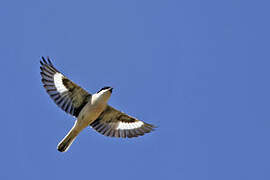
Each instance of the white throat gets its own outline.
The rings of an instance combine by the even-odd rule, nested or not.
[[[108,101],[110,97],[111,93],[109,91],[105,91],[103,90],[98,93],[93,94],[92,99],[92,104],[107,104]]]

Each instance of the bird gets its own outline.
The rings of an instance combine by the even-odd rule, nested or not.
[[[146,123],[134,117],[128,115],[107,104],[113,91],[113,87],[106,86],[102,88],[94,94],[89,93],[85,90],[73,82],[56,69],[49,57],[45,58],[42,56],[40,61],[41,79],[43,86],[50,97],[56,104],[59,107],[67,113],[75,117],[76,119],[73,126],[64,138],[60,142],[57,147],[57,150],[61,152],[66,152],[82,130],[89,126],[99,133],[109,137],[128,138],[138,137],[151,132],[156,128],[154,125]]]

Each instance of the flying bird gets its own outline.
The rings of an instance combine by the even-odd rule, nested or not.
[[[41,71],[42,82],[45,89],[48,94],[61,109],[77,118],[71,130],[68,133],[58,145],[57,148],[60,152],[64,152],[68,150],[70,146],[81,131],[87,127],[90,126],[98,132],[106,136],[112,137],[131,138],[141,136],[154,130],[154,126],[139,120],[124,113],[114,108],[107,104],[114,88],[106,86],[102,88],[94,94],[91,94],[64,76],[61,72],[56,69],[49,58],[46,59],[42,57],[40,69]]]

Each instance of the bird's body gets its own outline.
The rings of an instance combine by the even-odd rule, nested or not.
[[[79,114],[79,115],[72,128],[64,139],[60,142],[58,146],[58,150],[62,152],[67,150],[80,132],[88,126],[97,119],[102,112],[103,112],[107,105],[107,101],[109,100],[110,94],[109,92],[105,92],[101,94],[93,94],[86,105],[84,106]]]
[[[110,93],[108,92],[103,93],[105,94],[94,94],[90,99],[90,100],[81,111],[77,119],[76,125],[77,123],[77,129],[83,129],[88,126],[99,117],[99,116],[105,109],[107,105],[107,101],[108,101],[110,97]]]
[[[96,93],[92,95],[87,92],[77,85],[68,79],[63,75],[54,67],[48,58],[48,63],[42,56],[43,62],[41,60],[41,73],[43,85],[47,92],[55,102],[61,108],[68,113],[78,118],[69,132],[64,138],[58,145],[58,150],[62,152],[67,151],[70,146],[80,132],[84,129],[90,125],[98,132],[104,135],[112,137],[123,137],[121,138],[130,137],[128,138],[140,136],[153,130],[154,126],[143,122],[138,120],[123,113],[113,108],[107,104],[112,92],[113,88],[109,87],[105,87]]]

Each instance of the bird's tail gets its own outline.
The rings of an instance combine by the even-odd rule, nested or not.
[[[58,145],[57,147],[58,151],[62,152],[66,152],[69,148],[77,136],[78,134],[79,133],[75,132],[72,128],[69,132]]]

